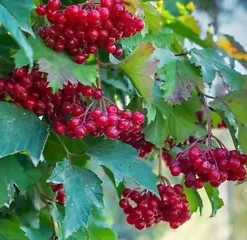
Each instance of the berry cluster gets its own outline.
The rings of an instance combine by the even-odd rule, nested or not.
[[[100,47],[104,47],[108,53],[112,54],[116,57],[120,57],[122,54],[122,49],[115,42],[124,37],[129,37],[140,31],[144,28],[144,22],[127,11],[124,6],[123,0],[101,0],[99,5],[91,2],[87,2],[82,4],[72,5],[61,9],[61,5],[60,0],[48,0],[48,4],[42,4],[37,7],[36,11],[39,16],[46,16],[49,21],[52,25],[48,27],[43,27],[39,29],[39,34],[44,41],[46,45],[52,48],[57,52],[66,51],[76,63],[83,64],[88,58],[90,54],[95,54]]]
[[[142,157],[151,152],[154,146],[145,140],[144,134],[141,133],[145,117],[143,113],[139,112],[132,112],[129,110],[120,110],[116,105],[112,104],[106,106],[101,88],[95,88],[81,84],[68,84],[62,89],[52,94],[52,89],[48,87],[47,76],[36,67],[28,74],[28,68],[24,67],[19,69],[15,69],[13,76],[4,79],[0,79],[0,95],[4,101],[6,93],[11,97],[10,102],[24,107],[32,111],[39,116],[47,116],[53,126],[56,133],[60,135],[65,134],[72,138],[82,138],[89,134],[97,137],[104,135],[111,139],[118,139],[133,146],[140,151],[140,156]],[[93,106],[98,104],[99,100],[104,102],[105,110]],[[91,100],[91,103],[85,103]]]
[[[203,150],[198,146],[192,146],[188,151],[180,152],[175,160],[167,153],[163,154],[164,159],[167,163],[173,176],[179,176],[182,172],[185,176],[185,185],[190,188],[194,187],[198,189],[202,188],[206,182],[209,182],[213,187],[217,187],[221,184],[227,180],[230,181],[244,181],[246,178],[246,169],[245,164],[247,164],[247,155],[241,153],[235,150],[229,151],[224,148],[219,148],[207,150]]]
[[[56,193],[56,202],[63,205],[65,204],[66,199],[64,191],[64,187],[63,184],[52,184],[51,187],[54,193]]]
[[[160,184],[157,186],[159,193],[159,197],[152,193],[145,190],[141,192],[136,190],[124,189],[122,194],[124,198],[121,199],[119,203],[125,214],[127,215],[126,220],[128,224],[133,225],[140,230],[151,227],[155,224],[162,222],[168,222],[171,228],[175,229],[190,219],[191,214],[189,210],[189,204],[183,191],[183,186],[178,184],[173,187],[169,185]]]

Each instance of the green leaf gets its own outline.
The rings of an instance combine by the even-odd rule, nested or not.
[[[72,83],[80,82],[86,85],[92,85],[96,80],[97,76],[97,72],[96,65],[90,65],[82,64],[84,65],[79,65],[72,61],[70,57],[65,53],[58,53],[47,47],[39,37],[35,39],[30,37],[28,41],[34,52],[34,60],[38,62],[40,71],[48,73],[48,78],[49,86],[52,87],[53,91],[56,91],[61,88],[69,81]],[[27,58],[24,54],[23,50],[19,50],[14,56],[16,67],[21,67],[28,64]]]
[[[178,4],[183,4],[185,5],[189,3],[191,1],[189,0],[181,0],[177,1],[171,0],[167,0],[163,2],[163,4],[164,8],[173,14],[173,15],[178,16],[181,14],[178,7]]]
[[[38,226],[37,228],[31,227],[22,227],[22,229],[25,233],[29,240],[38,240],[51,239],[51,238],[54,233],[53,232],[53,228],[52,223],[53,225],[52,219],[49,212],[42,210],[39,213]]]
[[[149,43],[142,43],[133,51],[131,55],[126,58],[125,60],[118,64],[119,68],[129,77],[135,87],[148,103],[151,103],[152,95],[151,97],[151,92],[153,87],[154,81],[154,76],[156,69],[157,62],[149,60],[149,59],[152,54],[154,50],[153,46]]]
[[[212,102],[212,106],[217,109],[219,109],[225,111],[227,116],[229,119],[229,114],[227,114],[228,110],[232,112],[237,123],[238,129],[237,133],[238,135],[239,144],[242,150],[243,151],[247,153],[247,116],[246,105],[247,89],[241,89],[233,92]],[[222,106],[223,103],[226,106]]]
[[[206,41],[201,39],[199,35],[195,32],[194,33],[193,29],[184,24],[182,21],[176,20],[174,20],[166,24],[166,27],[170,28],[177,34],[184,37],[202,47],[210,47],[210,44]]]
[[[23,151],[27,151],[33,159],[34,159],[35,163],[39,162],[44,146],[48,137],[49,131],[48,133],[49,128],[47,124],[43,123],[39,118],[29,111],[25,110],[21,107],[18,107],[8,103],[0,102],[0,143],[1,141],[0,150],[0,157],[1,157]]]
[[[64,160],[63,162],[57,163],[52,175],[47,181],[54,183],[60,183],[64,184],[65,194],[67,197],[65,205],[64,231],[65,237],[69,237],[72,233],[77,231],[81,226],[85,227],[87,225],[90,214],[93,204],[99,207],[103,207],[103,196],[102,191],[101,180],[91,171],[85,168],[79,167],[73,167],[68,160]]]
[[[195,64],[196,66],[200,66],[201,68],[203,77],[206,83],[211,86],[212,83],[216,76],[216,73],[219,72],[223,78],[224,81],[231,86],[233,90],[235,90],[244,86],[245,82],[244,81],[244,77],[238,72],[233,69],[225,63],[224,58],[219,55],[215,50],[211,49],[192,49],[190,53],[191,55],[191,62]]]
[[[128,38],[123,38],[120,40],[119,41],[123,49],[126,53],[130,53],[136,46],[142,42],[143,38],[142,34],[140,33],[138,33]]]
[[[193,188],[190,188],[184,187],[184,191],[186,195],[188,202],[189,200],[190,207],[189,205],[190,211],[190,212],[194,213],[195,211],[196,213],[199,208],[200,214],[202,214],[203,203],[201,198],[197,190]]]
[[[190,64],[188,60],[184,60],[177,57],[175,60],[168,63],[164,65],[164,69],[162,74],[157,74],[164,79],[164,83],[160,86],[164,91],[164,97],[167,102],[173,104],[179,104],[183,101],[188,99],[191,95],[191,93],[195,90],[196,86],[203,88],[203,83],[199,75],[194,67]]]
[[[18,46],[14,40],[10,35],[6,33],[7,34],[0,34],[0,55],[1,57],[5,56],[3,57],[8,57],[10,54],[11,49],[17,49],[18,47]]]
[[[161,114],[159,110],[158,112],[157,110],[155,119],[149,124],[147,126],[144,130],[145,135],[147,140],[151,142],[156,146],[160,148],[163,147],[165,141],[168,136],[167,134],[168,134],[167,130],[164,126],[166,123],[166,121],[162,114]]]
[[[0,0],[0,21],[3,26],[9,31],[12,36],[22,48],[24,50],[22,50],[25,55],[27,59],[28,63],[32,65],[33,61],[33,52],[21,30],[25,31],[33,35],[32,28],[31,30],[30,23],[30,17],[29,13],[35,6],[32,0],[25,0],[21,1],[17,0]]]
[[[37,182],[37,181],[40,177],[40,174],[37,168],[34,167],[27,157],[28,156],[16,154],[18,155],[14,155],[6,157],[0,159],[0,167],[1,171],[0,180],[0,206],[1,208],[4,204],[8,204],[7,205],[13,200],[15,189],[13,184],[15,184],[21,192],[21,193],[25,191],[29,186]]]
[[[173,30],[166,27],[165,28],[161,28],[157,33],[154,40],[155,44],[158,48],[163,48],[170,47],[172,44],[174,40],[174,34]]]
[[[116,185],[123,181],[125,177],[128,177],[138,184],[148,189],[157,194],[157,188],[156,186],[157,178],[150,167],[142,159],[138,157],[137,151],[130,146],[126,144],[120,142],[108,140],[98,142],[98,144],[92,145],[87,153],[92,159],[97,160],[99,164],[104,166],[111,170],[115,177]]]
[[[16,223],[6,220],[0,220],[0,239],[3,240],[28,240],[25,235],[23,231],[20,229],[20,225]]]
[[[94,207],[92,211],[92,213],[89,220],[88,233],[89,239],[92,240],[118,240],[117,235],[112,229],[108,228],[106,223],[106,219],[102,210],[98,209]]]
[[[141,6],[141,7],[144,11],[145,19],[146,24],[147,24],[149,29],[152,33],[156,33],[159,30],[161,17],[160,18],[160,14],[156,8],[149,3],[143,3],[142,1]]]
[[[206,191],[208,197],[210,201],[212,208],[212,212],[210,217],[214,217],[216,214],[218,210],[219,209],[224,206],[224,202],[223,201],[219,196],[219,191],[218,189],[213,187],[208,183],[204,185],[204,187]]]
[[[85,228],[80,228],[79,230],[68,238],[65,239],[67,240],[89,240],[88,235],[88,234]],[[62,237],[61,240],[63,240]]]
[[[153,100],[154,98],[153,104],[162,114],[165,119],[163,123],[163,132],[162,130],[164,136],[172,136],[175,143],[180,143],[186,140],[189,136],[193,135],[197,131],[203,131],[196,123],[197,119],[196,118],[196,113],[201,107],[201,102],[197,96],[191,97],[188,101],[184,102],[180,105],[171,106],[165,101],[162,95],[163,94],[161,90],[158,85],[155,85],[153,93]],[[160,130],[159,128],[158,133],[154,133],[150,132],[150,136],[146,136],[148,139],[152,139],[152,134],[159,134]]]

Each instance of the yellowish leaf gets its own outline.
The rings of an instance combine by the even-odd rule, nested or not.
[[[246,61],[247,61],[247,53],[238,49],[237,47],[232,44],[226,36],[220,36],[217,42],[218,46],[224,50],[228,55],[235,58],[239,60]]]
[[[140,4],[140,0],[124,0],[124,4],[126,9],[130,12],[135,15],[138,8],[139,8]]]
[[[129,56],[123,61],[118,64],[119,68],[129,77],[133,84],[141,95],[145,98],[148,103],[151,103],[152,99],[151,93],[153,88],[154,82],[154,75],[156,71],[157,63],[157,61],[150,60],[150,58],[154,51],[154,49],[153,45],[149,43],[143,42],[134,50],[130,56]]]
[[[193,16],[189,15],[184,15],[177,18],[179,19],[179,20],[188,27],[193,30],[193,31],[199,35],[200,35],[200,31],[201,32],[199,25],[198,27],[198,22]]]
[[[189,2],[186,6],[187,9],[191,11],[194,11],[196,8],[195,4],[193,2]]]

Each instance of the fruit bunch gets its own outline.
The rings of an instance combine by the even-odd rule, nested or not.
[[[56,202],[63,205],[65,204],[66,199],[64,191],[64,188],[63,184],[52,184],[51,187],[53,191],[56,195]]]
[[[217,187],[221,184],[226,181],[244,181],[246,178],[246,173],[247,155],[241,153],[235,150],[229,151],[225,148],[218,148],[206,150],[201,149],[199,146],[193,146],[188,150],[178,153],[176,160],[172,159],[171,155],[164,153],[163,156],[167,163],[173,176],[177,176],[182,173],[184,174],[185,184],[188,188],[194,187],[198,189],[202,188],[205,183],[209,182],[213,187]]]
[[[160,184],[157,186],[159,193],[159,197],[150,192],[146,190],[140,192],[136,190],[124,189],[122,194],[123,196],[119,203],[125,214],[127,215],[126,220],[128,224],[133,225],[140,230],[151,227],[155,224],[162,222],[168,222],[171,228],[175,229],[190,219],[191,214],[189,210],[189,204],[183,191],[183,185],[178,184],[173,187],[170,185]]]
[[[13,76],[0,79],[0,93],[3,101],[7,93],[11,99],[10,102],[23,107],[32,111],[39,116],[46,116],[53,126],[56,133],[60,135],[65,134],[69,137],[74,138],[82,138],[89,134],[97,137],[104,135],[111,139],[118,139],[140,150],[140,156],[144,157],[147,154],[152,151],[153,145],[145,140],[144,134],[141,133],[146,116],[141,112],[131,112],[129,109],[121,110],[114,104],[107,105],[105,101],[110,101],[104,98],[102,89],[84,85],[80,83],[76,84],[68,84],[54,94],[48,86],[47,75],[39,71],[38,67],[34,67],[29,74],[26,67],[15,69]],[[100,102],[104,109],[97,108]]]
[[[44,41],[46,45],[58,52],[65,51],[69,54],[76,63],[83,64],[88,59],[89,55],[97,53],[99,48],[104,47],[107,52],[112,54],[116,57],[120,57],[122,54],[122,49],[115,44],[118,40],[124,37],[129,37],[140,31],[144,28],[144,23],[141,19],[136,17],[126,10],[124,4],[123,0],[101,0],[99,5],[90,1],[82,4],[72,5],[65,7],[61,5],[60,0],[48,0],[48,4],[42,4],[37,7],[36,11],[39,16],[46,16],[51,25],[42,27],[39,30],[39,35]]]

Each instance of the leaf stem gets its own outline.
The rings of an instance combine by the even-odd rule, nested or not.
[[[210,109],[205,98],[203,94],[200,94],[201,98],[206,114],[207,118],[208,132],[208,149],[211,149],[212,143],[212,125],[211,121],[212,122]]]
[[[98,78],[97,81],[97,87],[100,88],[101,88],[101,84],[100,71],[100,62],[98,54],[95,54],[95,59],[97,67]]]
[[[60,143],[64,149],[66,153],[68,160],[72,161],[71,157],[71,153],[70,152],[66,146],[63,142],[59,135],[56,134],[56,136]]]
[[[159,164],[158,177],[161,178],[162,178],[162,174],[163,160],[163,151],[161,147],[159,150]]]
[[[36,188],[40,194],[41,198],[41,201],[45,203],[46,204],[51,204],[52,203],[52,199],[45,194],[40,185],[41,184],[36,184],[36,186],[35,184]]]

